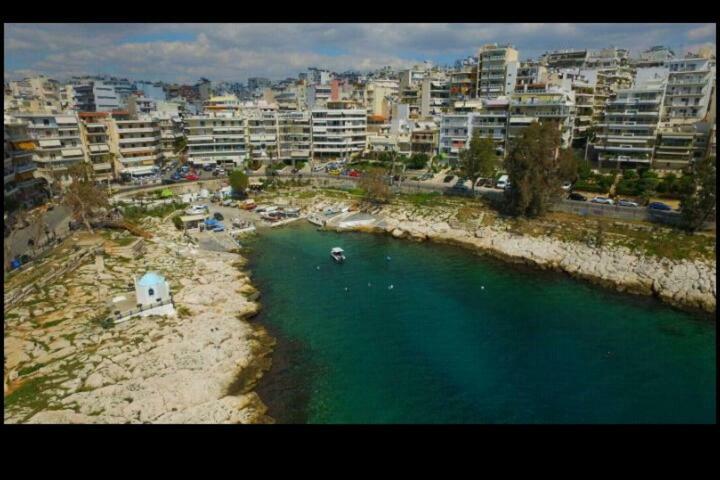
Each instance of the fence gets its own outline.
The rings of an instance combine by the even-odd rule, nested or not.
[[[136,307],[136,308],[124,311],[120,311],[114,312],[112,316],[108,317],[101,321],[102,326],[106,326],[117,324],[122,322],[137,314],[173,303],[172,296],[170,299],[151,305]]]

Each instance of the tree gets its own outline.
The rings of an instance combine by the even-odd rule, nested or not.
[[[558,158],[558,173],[561,180],[566,181],[575,182],[578,178],[578,162],[574,152],[571,148],[566,149],[561,149]]]
[[[417,153],[412,155],[407,161],[408,168],[413,169],[420,169],[424,168],[427,164],[429,160],[428,154],[422,153]]]
[[[90,233],[95,233],[92,228],[90,222],[99,209],[108,208],[109,204],[107,193],[104,189],[98,187],[92,178],[89,165],[83,162],[72,166],[68,170],[68,174],[71,180],[71,182],[63,192],[62,203],[70,208],[73,218],[77,221],[82,222]]]
[[[491,138],[481,137],[478,130],[474,131],[468,148],[461,151],[459,157],[459,162],[458,166],[461,175],[468,178],[472,181],[472,190],[474,194],[475,184],[479,178],[485,177],[486,178],[493,176],[497,168],[498,162],[494,144]]]
[[[229,175],[229,181],[233,191],[234,192],[241,195],[245,192],[249,185],[249,177],[242,170],[236,169],[231,171]]]
[[[716,210],[716,158],[713,156],[707,156],[695,165],[690,175],[692,180],[690,192],[684,194],[681,200],[681,211],[682,227],[688,231],[693,232],[701,228],[705,222],[715,216]]]
[[[372,203],[385,203],[390,199],[391,193],[385,178],[385,173],[383,169],[379,168],[369,168],[359,180],[359,185],[364,191],[366,200]]]
[[[554,122],[535,123],[522,130],[520,135],[511,147],[509,154],[505,161],[505,166],[512,187],[506,193],[507,205],[512,214],[534,217],[544,214],[553,198],[560,194],[559,149],[561,140],[558,125]]]

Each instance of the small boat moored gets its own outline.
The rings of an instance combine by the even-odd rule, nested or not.
[[[336,262],[341,263],[346,259],[343,249],[339,247],[333,247],[330,253],[331,256]]]

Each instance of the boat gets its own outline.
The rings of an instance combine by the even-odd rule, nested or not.
[[[344,262],[345,258],[344,251],[339,247],[334,247],[333,249],[332,247],[330,254],[333,259],[338,263],[340,263]]]
[[[308,221],[313,224],[320,227],[323,227],[325,221],[315,215],[309,215],[307,218]]]

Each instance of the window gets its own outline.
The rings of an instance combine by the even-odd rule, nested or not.
[[[151,296],[153,296],[155,292],[154,293],[154,289],[150,288],[148,291],[148,295]]]

